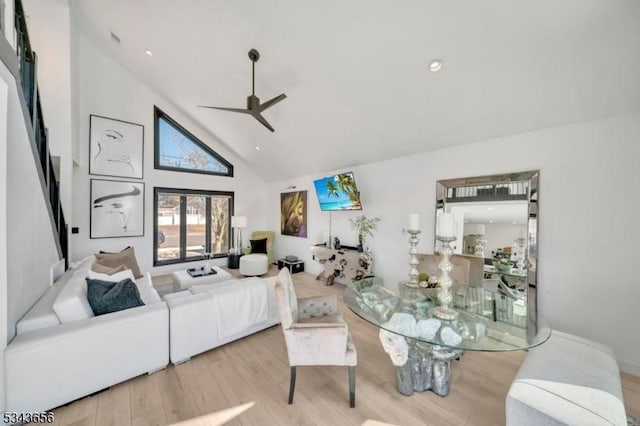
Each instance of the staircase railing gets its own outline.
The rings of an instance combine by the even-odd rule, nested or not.
[[[42,172],[44,189],[50,206],[57,239],[62,256],[65,260],[65,264],[68,265],[68,230],[60,199],[60,188],[54,170],[49,148],[48,132],[44,121],[37,81],[37,57],[31,46],[24,11],[21,0],[15,0],[16,53],[18,57],[20,83],[31,121],[35,142],[37,161]]]

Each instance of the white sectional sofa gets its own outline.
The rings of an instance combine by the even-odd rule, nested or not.
[[[190,357],[280,323],[275,295],[275,277],[264,278],[252,277],[243,279],[234,279],[211,284],[193,286],[188,290],[170,294],[164,297],[170,309],[170,361],[175,364],[188,361]]]
[[[165,296],[166,302],[160,299],[152,285],[150,275],[134,280],[145,305],[95,317],[87,299],[85,280],[96,258],[87,258],[76,267],[65,272],[45,293],[17,324],[17,334],[4,351],[5,369],[6,410],[13,412],[39,412],[51,409],[99,391],[136,376],[162,369],[171,361],[175,363],[186,361],[192,356],[272,326],[279,322],[274,289],[275,277],[265,279],[259,278],[233,279],[212,284],[196,285],[187,290]]]
[[[168,364],[169,344],[169,313],[166,303],[159,298],[148,278],[137,279],[136,284],[145,305],[95,317],[86,299],[86,287],[78,285],[86,277],[94,259],[88,258],[75,269],[70,269],[57,280],[17,324],[17,334],[4,351],[5,369],[6,410],[14,412],[37,412],[48,410],[98,391],[133,377],[164,368]]]

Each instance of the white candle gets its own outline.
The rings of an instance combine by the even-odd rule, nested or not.
[[[416,231],[420,229],[419,224],[419,215],[417,214],[410,214],[409,217],[409,224],[408,229],[414,231]]]
[[[437,232],[437,236],[446,237],[455,237],[455,226],[454,215],[451,213],[443,213],[439,216],[438,221]]]

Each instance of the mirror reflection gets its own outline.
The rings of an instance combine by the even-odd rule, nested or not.
[[[468,304],[468,298],[480,287],[484,293],[495,294],[494,299],[509,298],[518,302],[516,306],[522,306],[521,311],[508,313],[510,318],[518,318],[517,325],[535,328],[536,306],[536,278],[537,203],[538,197],[537,170],[519,173],[445,180],[437,183],[436,228],[439,215],[444,212],[454,214],[456,225],[456,241],[451,244],[456,255],[468,259],[479,273],[469,274],[468,289],[458,289],[459,303]],[[435,241],[435,251],[439,250],[439,242]]]

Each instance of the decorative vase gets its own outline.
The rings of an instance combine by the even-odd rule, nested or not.
[[[361,253],[364,251],[363,244],[363,235],[359,233],[358,238],[359,243],[357,249],[358,247],[358,252],[362,252]]]

